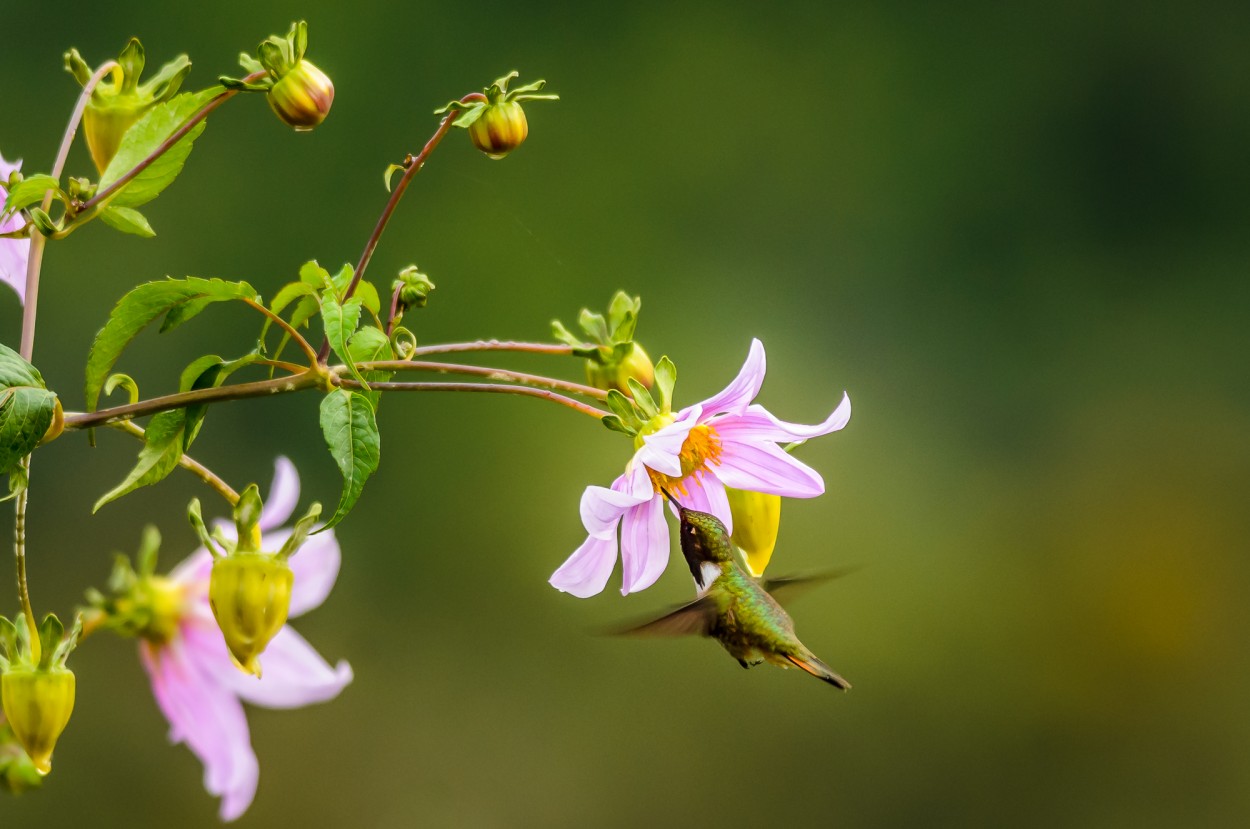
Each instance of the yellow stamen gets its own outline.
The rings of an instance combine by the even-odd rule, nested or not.
[[[689,495],[685,480],[706,471],[709,465],[719,464],[721,455],[721,441],[713,428],[706,424],[700,424],[691,429],[679,453],[679,461],[682,472],[677,478],[646,467],[656,493],[666,490],[675,495]]]

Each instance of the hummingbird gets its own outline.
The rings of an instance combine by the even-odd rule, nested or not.
[[[794,666],[844,691],[852,686],[817,657],[795,636],[793,620],[770,593],[786,591],[821,579],[799,578],[771,580],[762,583],[741,569],[726,526],[715,516],[682,507],[673,500],[680,516],[680,538],[682,551],[699,591],[698,598],[655,620],[624,632],[635,635],[672,635],[697,634],[714,638],[746,669],[765,661],[784,668]]]

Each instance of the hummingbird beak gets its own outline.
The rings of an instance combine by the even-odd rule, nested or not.
[[[678,512],[679,516],[685,512],[685,509],[669,491],[670,490],[662,488],[661,491],[664,496],[669,500]]]

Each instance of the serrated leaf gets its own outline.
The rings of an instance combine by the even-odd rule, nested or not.
[[[310,260],[301,266],[299,273],[300,280],[320,291],[331,284],[329,272],[320,266],[316,260]]]
[[[348,348],[350,358],[353,363],[378,361],[394,359],[394,353],[390,342],[385,333],[377,328],[370,326],[357,331],[349,341]],[[363,372],[368,383],[388,381],[394,372],[380,371]],[[372,390],[362,392],[377,411],[381,393]]]
[[[225,369],[228,363],[216,355],[205,355],[192,362],[182,373],[180,378],[179,391],[184,392],[221,385],[228,373]],[[207,403],[185,407],[186,421],[183,431],[182,442],[182,452],[188,451],[198,433],[208,409]]]
[[[147,238],[155,237],[155,232],[146,219],[140,212],[132,208],[109,204],[102,209],[99,217],[106,224],[119,231]]]
[[[104,191],[147,157],[214,97],[225,90],[216,86],[196,93],[184,93],[155,106],[126,131],[116,153],[101,177],[99,191]],[[181,139],[143,171],[108,199],[108,203],[115,206],[136,207],[153,199],[177,177],[191,151],[194,141],[204,130],[206,121],[201,121]]]
[[[64,198],[64,194],[60,187],[58,179],[46,174],[36,174],[25,178],[10,189],[5,200],[2,215],[6,216],[41,202],[48,190],[52,190],[57,197]]]
[[[177,466],[182,454],[183,438],[186,422],[186,410],[175,410],[158,413],[152,417],[145,434],[145,445],[140,451],[138,461],[123,482],[100,498],[93,507],[93,513],[105,505],[138,488],[159,482]]]
[[[20,461],[36,447],[47,431],[55,416],[56,394],[45,389],[33,386],[10,386],[0,389],[0,472],[11,472],[16,469]]]
[[[340,299],[344,296],[354,274],[354,267],[346,262],[330,279],[335,291],[336,297]]]
[[[380,439],[372,405],[363,394],[338,388],[324,397],[320,409],[320,422],[326,443],[343,476],[343,490],[335,513],[319,532],[334,526],[348,514],[358,499],[369,476],[377,469],[380,458]]]
[[[40,388],[46,388],[40,372],[17,352],[0,342],[0,386],[34,386]]]
[[[351,359],[348,342],[358,326],[361,312],[361,301],[355,297],[340,305],[331,289],[322,294],[322,318],[326,337],[338,358],[346,364],[353,377],[367,386],[367,381],[355,367]]]
[[[85,391],[88,411],[95,411],[102,385],[123,350],[141,330],[162,314],[176,313],[175,321],[171,326],[168,316],[163,331],[185,321],[213,302],[243,299],[260,300],[254,289],[245,282],[232,283],[221,280],[189,277],[184,279],[147,283],[134,289],[121,298],[112,311],[108,321],[95,338],[87,361]]]
[[[358,284],[352,298],[359,298],[363,306],[375,315],[380,314],[381,308],[381,304],[379,294],[375,286],[367,280],[363,279]]]

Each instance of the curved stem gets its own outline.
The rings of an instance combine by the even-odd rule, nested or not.
[[[412,179],[453,125],[458,113],[450,111],[442,120],[435,132],[416,156],[409,156],[405,161],[405,172],[394,188],[363,250],[342,300],[345,301],[353,295],[367,267],[385,229],[394,211]],[[324,340],[318,355],[319,360],[324,363],[329,354],[330,346],[328,340]],[[485,99],[481,93],[471,93],[460,99],[462,103]]]
[[[33,353],[41,265],[47,238],[37,232],[32,235],[27,267],[20,349],[21,356],[29,361]],[[63,170],[85,108],[95,88],[103,77],[119,65],[114,61],[108,61],[95,71],[84,86],[80,94],[63,135],[61,144],[50,175],[58,181]],[[41,210],[48,211],[54,193],[48,190],[41,204]]]
[[[319,359],[319,355],[298,331],[279,315],[270,310],[260,303],[244,298],[243,302],[261,313],[282,328],[305,354],[309,358],[310,363],[314,363]]]
[[[65,419],[65,429],[84,429],[198,404],[230,401],[296,391],[335,383],[333,376],[314,371],[308,370],[303,373],[292,377],[283,377],[226,386],[201,389],[158,397],[134,403],[87,413],[67,413]]]
[[[214,110],[241,91],[237,88],[224,91],[213,98],[191,117],[187,121],[133,168],[104,190],[98,193],[81,207],[80,213],[86,212],[100,205],[145,170],[209,115]],[[265,77],[267,72],[261,71],[250,74],[243,79],[243,83],[249,83]]]
[[[558,403],[599,420],[610,413],[549,390],[530,387],[498,384],[468,383],[371,382],[369,388],[376,391],[443,392],[468,392],[510,394],[535,397]],[[355,380],[343,379],[339,382],[343,388],[362,389],[362,385]]]
[[[217,492],[232,506],[236,505],[240,497],[238,492],[231,487],[222,479],[202,464],[184,453],[179,459],[178,464],[188,470]],[[127,419],[108,424],[112,427],[143,440],[145,435],[145,430]]]
[[[458,343],[439,344],[420,347],[413,350],[412,356],[425,356],[437,354],[482,351],[508,351],[562,355],[574,355],[574,348],[567,345],[513,341],[503,341],[492,339]]]
[[[38,633],[38,627],[31,603],[27,581],[25,549],[26,533],[26,519],[30,463],[29,454],[20,462],[27,479],[27,486],[23,486],[17,496],[15,508],[15,550],[17,583],[22,610],[28,629],[32,659],[38,664],[41,657],[41,646]]]
[[[473,375],[532,386],[564,391],[600,400],[606,400],[607,393],[594,387],[567,381],[503,369],[470,365],[402,360],[359,362],[356,367],[360,372],[375,371],[422,371],[444,373]]]

